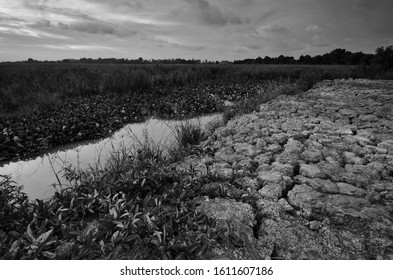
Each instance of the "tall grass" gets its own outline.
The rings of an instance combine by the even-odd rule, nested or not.
[[[174,132],[175,142],[178,147],[183,148],[187,148],[191,146],[199,144],[204,135],[204,132],[199,121],[197,124],[190,121],[184,121],[179,124],[174,126]]]
[[[156,87],[169,86],[194,86],[205,82],[218,80],[236,82],[277,80],[298,81],[301,90],[309,89],[316,81],[323,79],[369,77],[374,72],[360,71],[354,66],[316,66],[282,65],[156,65],[101,65],[41,63],[40,64],[4,63],[0,66],[0,111],[5,112],[13,112],[19,109],[31,106],[38,107],[46,102],[50,105],[65,98],[117,92],[118,93],[145,91]]]
[[[167,150],[169,157],[171,161],[176,161],[180,160],[192,152],[192,149],[197,145],[205,138],[206,134],[200,122],[197,123],[186,120],[181,122],[177,124],[172,127],[173,132],[174,140],[171,146],[169,146]]]

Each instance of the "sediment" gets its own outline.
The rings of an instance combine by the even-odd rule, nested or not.
[[[205,195],[197,209],[217,221],[216,227],[222,231],[224,243],[215,245],[212,252],[215,259],[393,259],[393,81],[352,80],[322,81],[309,91],[295,96],[283,96],[260,106],[259,112],[238,117],[228,122],[226,126],[216,129],[200,146],[202,154],[187,157],[177,168],[190,168],[200,176],[209,176],[211,183],[205,185],[204,189],[217,190],[215,197]]]

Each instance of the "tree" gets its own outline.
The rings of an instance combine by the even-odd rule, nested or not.
[[[389,46],[385,47],[381,46],[376,49],[375,60],[374,58],[374,63],[381,67],[384,70],[389,70],[393,69],[393,46]]]

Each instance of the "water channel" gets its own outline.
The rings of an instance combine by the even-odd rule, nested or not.
[[[23,185],[23,191],[28,195],[31,200],[38,199],[46,199],[52,196],[56,192],[55,185],[58,189],[59,180],[63,187],[68,186],[66,181],[62,174],[62,169],[66,166],[70,164],[75,167],[85,169],[98,164],[105,164],[111,154],[123,148],[137,147],[140,142],[144,140],[145,134],[154,143],[168,148],[173,142],[174,136],[173,130],[175,126],[181,123],[181,121],[171,121],[161,120],[154,118],[149,118],[143,123],[128,124],[108,138],[97,140],[78,142],[62,146],[50,151],[44,155],[31,160],[23,161],[10,162],[0,166],[0,175],[11,175],[12,180],[18,185]],[[203,128],[211,121],[220,117],[220,114],[214,114],[186,120],[193,123],[200,123]]]

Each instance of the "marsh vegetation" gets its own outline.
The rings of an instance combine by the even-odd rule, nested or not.
[[[64,167],[63,174],[70,186],[66,188],[61,188],[49,199],[32,201],[8,175],[0,175],[0,258],[7,259],[210,259],[209,250],[216,244],[225,244],[231,237],[220,232],[214,227],[215,221],[197,211],[198,203],[205,198],[225,197],[225,184],[230,184],[211,174],[197,175],[193,169],[178,171],[171,164],[187,155],[201,152],[197,145],[206,133],[224,124],[237,114],[258,110],[258,105],[283,94],[294,95],[309,89],[317,82],[325,79],[346,78],[377,78],[374,72],[365,67],[345,66],[249,65],[124,65],[41,64],[0,64],[0,160],[6,160],[32,157],[59,145],[86,139],[106,137],[127,123],[140,122],[147,116],[154,116],[166,119],[185,118],[215,112],[223,112],[223,118],[210,125],[206,131],[197,126],[184,123],[174,129],[176,141],[169,154],[164,153],[162,147],[154,145],[147,137],[137,149],[125,148],[112,154],[105,164],[83,170],[70,166]],[[218,187],[212,191],[204,189],[205,182],[215,182]],[[235,107],[225,108],[225,101],[234,103]]]

